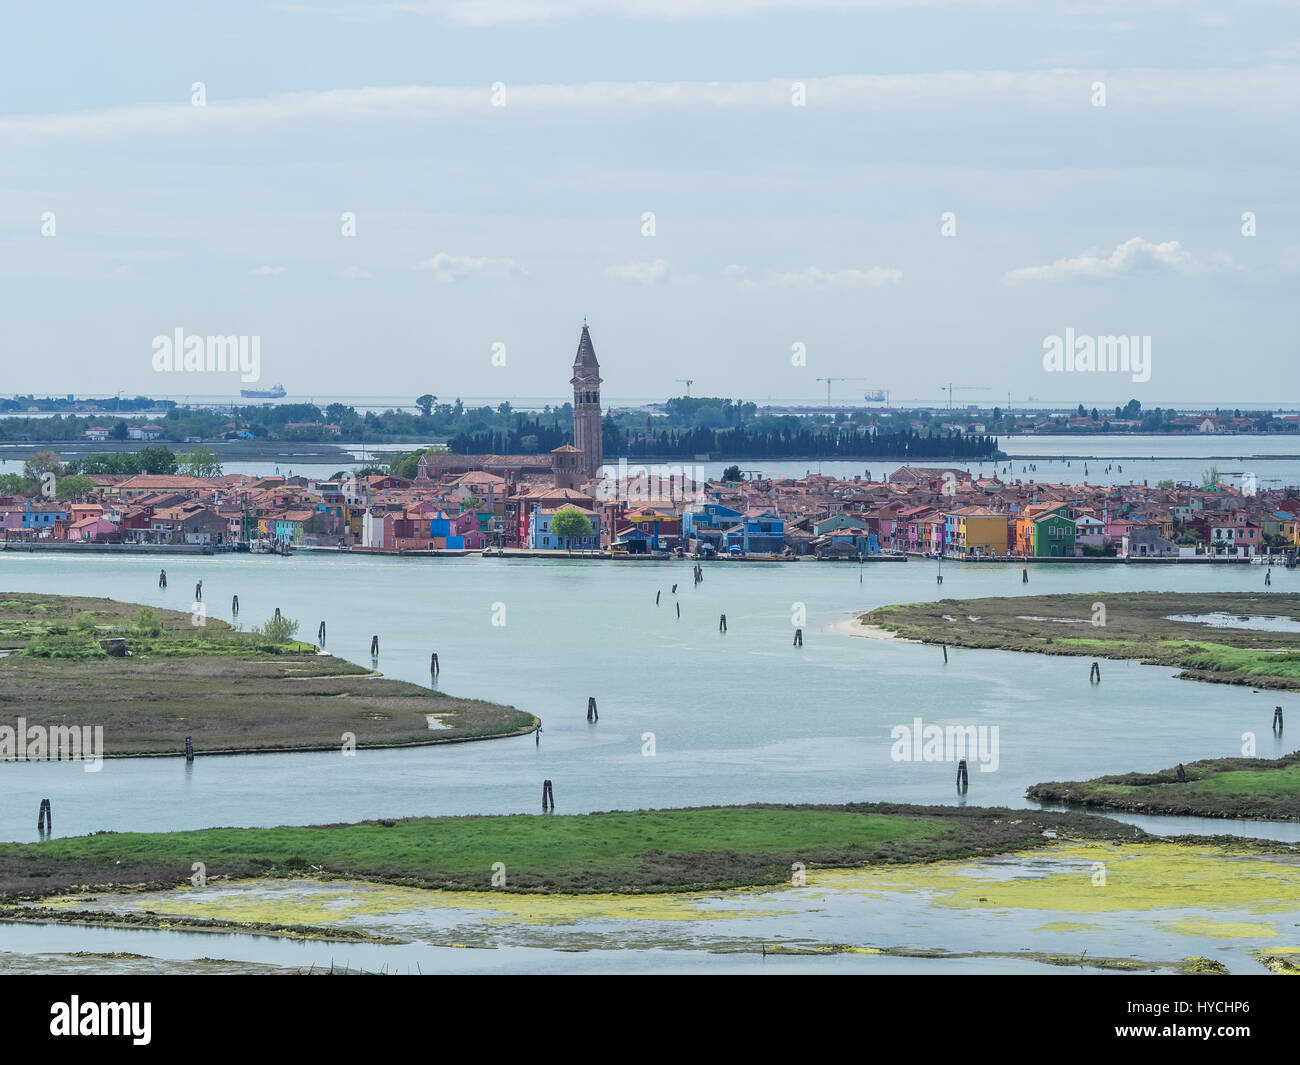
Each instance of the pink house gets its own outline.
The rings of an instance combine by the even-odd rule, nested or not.
[[[118,527],[113,523],[102,517],[90,516],[69,525],[67,532],[67,540],[93,540],[100,536],[108,536],[117,533]]]

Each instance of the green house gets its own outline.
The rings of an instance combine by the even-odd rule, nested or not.
[[[1033,556],[1068,557],[1075,555],[1076,527],[1074,521],[1066,516],[1063,508],[1059,511],[1053,511],[1034,520],[1033,533]]]

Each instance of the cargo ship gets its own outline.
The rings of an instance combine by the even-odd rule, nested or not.
[[[246,398],[265,399],[275,399],[282,398],[287,394],[282,384],[277,383],[272,389],[266,390],[245,390],[241,389],[240,393],[242,397]]]

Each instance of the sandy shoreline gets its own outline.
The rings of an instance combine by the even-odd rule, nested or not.
[[[834,632],[854,636],[888,640],[900,640],[905,639],[894,632],[879,626],[862,623],[859,618],[855,617],[834,623],[830,628]]]

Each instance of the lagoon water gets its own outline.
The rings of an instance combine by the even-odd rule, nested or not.
[[[310,634],[326,620],[329,650],[365,664],[372,633],[381,636],[380,668],[389,676],[429,685],[429,653],[440,653],[442,691],[512,703],[543,719],[540,747],[532,736],[403,750],[210,757],[172,758],[107,760],[96,774],[70,763],[0,763],[0,840],[34,841],[38,802],[51,798],[56,835],[332,822],[420,815],[538,813],[542,779],[554,780],[557,812],[754,802],[897,801],[956,804],[953,763],[892,761],[892,729],[915,722],[998,727],[997,770],[970,769],[970,804],[1025,806],[1024,789],[1039,780],[1082,778],[1239,753],[1244,732],[1253,732],[1265,758],[1291,749],[1269,730],[1273,706],[1295,697],[1173,679],[1173,670],[1105,660],[1101,686],[1088,684],[1088,659],[951,649],[946,667],[939,648],[845,635],[833,627],[871,606],[935,598],[935,563],[704,564],[705,582],[693,586],[690,562],[386,558],[340,555],[112,558],[0,553],[0,590],[95,595],[188,611],[193,583],[202,579],[208,611],[227,620],[231,595],[239,595],[243,623],[258,624],[279,608]],[[712,954],[719,925],[708,920],[625,925],[595,917],[537,938],[466,913],[462,925],[487,935],[486,950],[454,949],[466,936],[413,925],[407,946],[306,942],[253,936],[58,926],[0,925],[0,970],[86,971],[73,950],[134,951],[161,960],[95,963],[131,971],[211,957],[287,966],[342,964],[387,971],[1065,972],[1028,955],[933,959],[856,954],[762,959],[757,944],[781,940],[915,946],[998,952],[1040,950],[1172,961],[1190,953],[1207,953],[1241,972],[1259,971],[1249,946],[1294,942],[1298,916],[1288,911],[1268,925],[1249,913],[1190,909],[1056,926],[1052,914],[1008,913],[990,925],[983,910],[955,911],[930,894],[881,896],[846,894],[827,921],[828,899],[784,900],[772,917],[735,926],[737,954]],[[1030,583],[1022,584],[1018,564],[944,564],[944,597],[958,597],[1137,590],[1264,590],[1264,570],[1246,566],[1029,565]],[[1224,832],[1300,840],[1300,826],[1130,818],[1156,833]],[[1222,919],[1251,922],[1251,941],[1213,938]],[[1274,568],[1270,593],[1300,592],[1300,573]],[[805,647],[792,647],[792,616],[803,605]],[[599,700],[600,723],[584,720],[588,695]],[[157,571],[166,565],[170,588],[157,589]]]
[[[1240,754],[1244,732],[1256,734],[1260,756],[1277,756],[1292,748],[1270,731],[1273,706],[1295,698],[1245,688],[1175,680],[1171,669],[1103,660],[1103,684],[1088,684],[1089,659],[950,648],[946,667],[937,647],[848,636],[831,627],[877,605],[936,598],[935,563],[704,564],[705,582],[693,587],[690,562],[382,558],[348,555],[104,558],[7,553],[0,556],[0,590],[96,595],[189,611],[189,590],[201,578],[211,616],[227,618],[231,595],[239,595],[243,624],[258,624],[279,608],[310,636],[326,620],[329,651],[365,663],[372,634],[379,634],[385,675],[427,685],[430,651],[441,656],[440,690],[512,704],[543,719],[540,747],[527,737],[401,750],[199,757],[187,767],[178,730],[176,759],[108,759],[95,774],[74,763],[0,764],[0,840],[33,841],[38,802],[51,798],[56,834],[335,822],[404,816],[536,812],[543,779],[553,779],[557,812],[753,802],[900,801],[925,804],[957,803],[952,762],[893,761],[891,730],[915,722],[998,727],[997,769],[972,767],[967,803],[1023,806],[1025,788],[1038,781],[1161,768],[1201,758]],[[1134,590],[1265,590],[1263,568],[1236,565],[1160,566],[1029,566],[1030,582],[1022,585],[1019,565],[945,563],[944,597],[1085,592],[1098,594]],[[1300,592],[1300,573],[1274,567],[1270,593]],[[1244,833],[1300,838],[1300,826],[1241,826]],[[792,614],[806,609],[805,647],[793,648]],[[598,699],[600,724],[584,720],[588,695]],[[156,588],[160,564],[168,569],[170,589]]]

